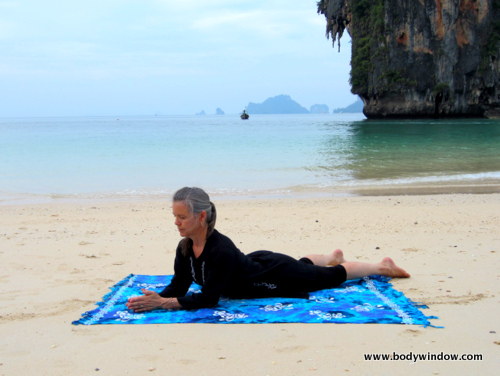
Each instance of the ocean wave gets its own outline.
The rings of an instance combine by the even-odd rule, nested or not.
[[[469,173],[464,174],[442,175],[415,176],[411,177],[388,178],[359,180],[353,180],[341,182],[337,182],[336,185],[347,186],[357,186],[396,185],[414,184],[423,183],[438,183],[461,182],[474,182],[492,180],[500,180],[500,171],[493,171],[491,172]]]

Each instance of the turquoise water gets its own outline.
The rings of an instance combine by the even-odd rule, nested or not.
[[[417,184],[496,184],[500,182],[500,121],[478,119],[456,120],[369,121],[358,115],[255,115],[245,122],[235,116],[189,116],[108,118],[104,117],[64,118],[0,119],[0,197],[3,202],[22,197],[105,197],[167,195],[184,185],[198,185],[214,193],[224,195],[272,195],[312,192],[334,193],[347,192],[354,187]]]

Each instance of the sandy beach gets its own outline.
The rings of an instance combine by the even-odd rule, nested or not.
[[[439,316],[431,323],[445,328],[398,325],[283,324],[279,325],[110,325],[76,326],[70,324],[95,305],[113,284],[129,274],[172,274],[174,253],[179,237],[174,225],[168,197],[162,201],[135,201],[52,203],[33,205],[0,205],[1,304],[0,309],[0,375],[384,375],[391,374],[422,375],[492,375],[500,365],[499,287],[500,219],[500,193],[487,194],[456,194],[283,199],[214,200],[218,208],[218,230],[227,235],[246,253],[259,249],[268,249],[299,257],[308,253],[324,253],[339,247],[349,260],[375,261],[389,255],[411,273],[411,279],[393,280],[394,287],[413,300],[427,304],[425,314]],[[480,354],[481,361],[365,361],[364,354]]]

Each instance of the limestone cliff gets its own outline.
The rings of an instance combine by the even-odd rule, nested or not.
[[[351,76],[350,80],[353,93],[359,95],[364,103],[364,114],[370,118],[393,117],[475,116],[500,116],[500,0],[322,0],[318,3],[318,12],[325,15],[327,23],[327,35],[339,43],[345,29],[352,38]]]

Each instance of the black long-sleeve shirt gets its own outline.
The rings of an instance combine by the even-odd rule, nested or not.
[[[181,245],[177,246],[174,268],[175,273],[170,284],[159,294],[163,297],[176,297],[184,309],[191,309],[215,306],[218,302],[221,296],[236,297],[291,296],[304,296],[306,292],[329,287],[333,287],[345,281],[345,270],[341,267],[340,271],[336,268],[319,267],[306,262],[301,262],[286,255],[267,251],[259,251],[244,255],[229,238],[214,230],[207,240],[204,249],[200,256],[196,259],[191,246],[186,254],[183,253]],[[202,286],[201,292],[185,295],[193,282]]]

